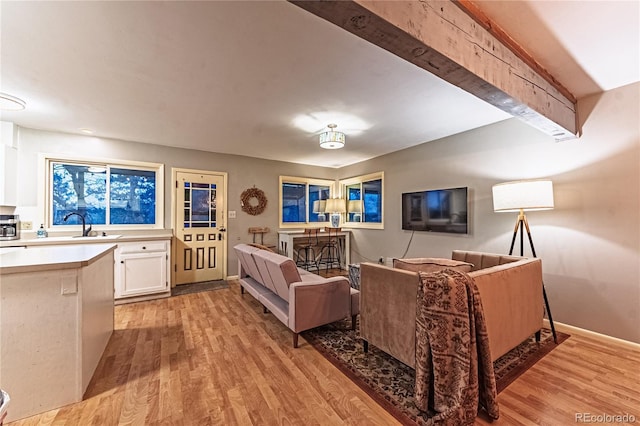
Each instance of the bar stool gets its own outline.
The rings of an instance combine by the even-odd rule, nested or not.
[[[329,237],[327,243],[322,246],[319,264],[324,264],[327,270],[335,267],[340,268],[342,267],[340,255],[341,251],[339,245],[338,233],[341,232],[341,228],[325,227],[325,231]]]
[[[314,268],[319,272],[319,267],[317,262],[315,248],[319,245],[318,236],[319,228],[308,228],[304,230],[304,234],[306,237],[306,242],[298,246],[297,252],[297,258],[296,265],[307,270]]]

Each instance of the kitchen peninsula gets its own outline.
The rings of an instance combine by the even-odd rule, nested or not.
[[[114,297],[114,252],[116,244],[102,243],[36,247],[11,250],[0,255],[0,383],[12,398],[6,421],[16,420],[81,400],[113,331]]]

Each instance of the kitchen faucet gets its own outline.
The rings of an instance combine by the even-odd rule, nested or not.
[[[75,215],[79,216],[82,222],[82,237],[87,237],[89,233],[92,229],[92,225],[90,224],[87,230],[86,227],[85,216],[77,212],[71,212],[64,216],[63,221],[66,222],[71,216]]]

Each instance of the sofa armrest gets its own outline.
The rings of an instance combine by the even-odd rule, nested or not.
[[[534,333],[541,329],[543,324],[543,313],[542,268],[540,259],[523,259],[516,262],[504,264],[473,272],[469,274],[474,280],[480,294],[491,347],[491,354],[493,360],[506,353]]]
[[[412,368],[415,364],[415,338],[416,298],[419,281],[419,276],[417,272],[405,271],[371,263],[360,263],[360,333],[362,338],[382,350],[390,354]]]
[[[351,301],[349,280],[345,277],[336,277],[325,279],[319,276],[317,281],[310,281],[292,283],[289,287],[289,328],[296,333],[343,319],[351,316]]]

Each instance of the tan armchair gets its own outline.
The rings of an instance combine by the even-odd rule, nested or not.
[[[473,277],[480,294],[487,326],[492,362],[535,333],[538,337],[543,322],[542,269],[541,260],[475,252],[454,251],[453,260],[463,261],[474,264],[469,276]],[[360,270],[361,307],[360,312],[360,331],[366,347],[369,343],[388,353],[411,367],[415,367],[415,335],[416,301],[419,278],[418,272],[398,269],[370,263],[362,263]]]

